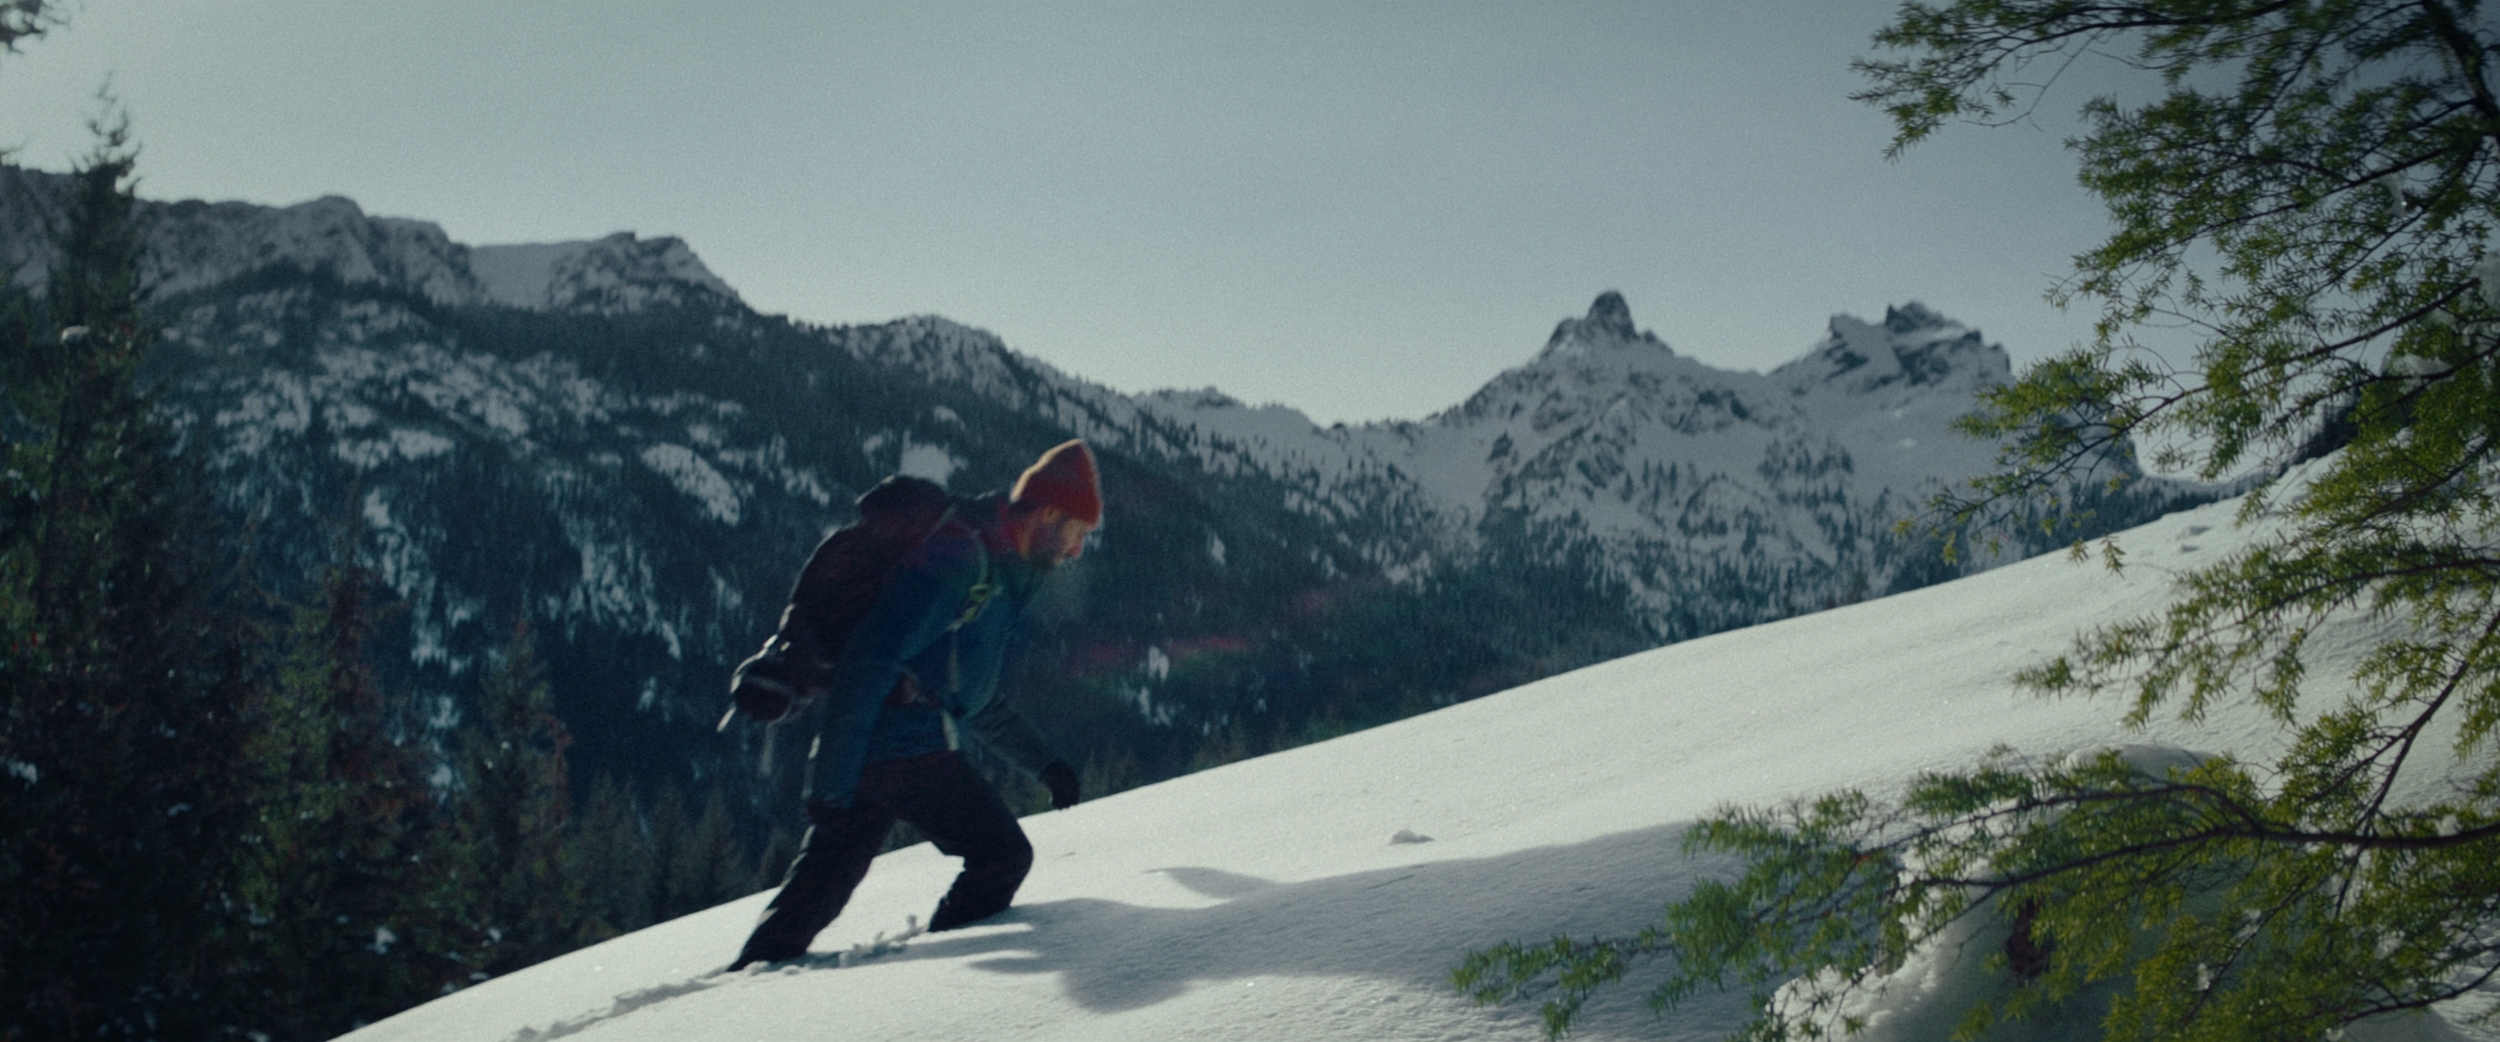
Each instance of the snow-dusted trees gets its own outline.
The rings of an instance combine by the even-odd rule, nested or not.
[[[0,0],[0,53],[13,52],[20,40],[40,37],[62,21],[61,5],[53,0]]]
[[[1991,123],[2024,114],[2072,61],[2115,60],[2152,74],[2150,100],[2092,99],[2078,141],[2083,183],[2106,199],[2117,228],[2053,295],[2101,307],[2101,337],[1990,395],[1969,429],[2004,442],[2003,472],[1938,505],[1943,521],[1981,525],[2011,517],[2109,446],[2156,445],[2165,463],[2220,477],[2257,465],[2278,476],[2250,498],[2245,520],[2266,525],[2244,551],[2180,577],[2172,605],[2156,615],[2111,623],[2020,679],[2042,693],[2123,695],[2135,722],[2241,700],[2271,710],[2286,733],[2270,763],[2216,759],[2153,773],[2104,756],[2029,766],[2019,759],[1920,779],[1897,805],[1849,792],[1784,808],[1729,812],[1692,832],[1696,847],[1741,853],[1751,865],[1737,880],[1701,887],[1641,937],[1494,948],[1468,959],[1458,981],[1482,998],[1558,983],[1548,1022],[1559,1032],[1581,999],[1648,957],[1666,962],[1665,1005],[1707,986],[1744,981],[1761,1005],[1749,1038],[1817,1037],[1852,1030],[1850,990],[1979,913],[2011,924],[1998,960],[2008,984],[1964,1023],[1971,1031],[2092,989],[2111,990],[2106,1037],[2161,1039],[2333,1038],[2361,1017],[2422,1007],[2492,983],[2500,960],[2500,373],[2500,152],[2499,30],[2477,0],[1965,0],[1907,6],[1876,40],[1911,56],[1861,64],[1905,147],[1957,119]],[[2330,621],[2361,616],[2380,626],[2351,676],[2310,676],[2313,637]],[[2129,333],[2155,321],[2196,335],[2192,355],[2171,359],[2139,348]],[[1772,999],[1783,980],[1837,981]]]

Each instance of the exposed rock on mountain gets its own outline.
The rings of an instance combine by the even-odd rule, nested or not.
[[[170,329],[157,361],[167,407],[213,464],[227,508],[258,520],[264,571],[282,586],[326,561],[337,524],[360,524],[362,555],[399,599],[398,680],[439,727],[461,714],[484,659],[523,618],[533,625],[582,768],[684,784],[729,778],[764,809],[804,743],[757,769],[774,731],[713,732],[729,667],[767,633],[799,560],[865,487],[899,470],[968,491],[1004,486],[1038,450],[1073,434],[1096,444],[1113,511],[1094,548],[1056,584],[1015,686],[1070,751],[1134,758],[1144,776],[1417,711],[1656,643],[1804,611],[1946,574],[1887,531],[1935,485],[1985,470],[1992,455],[1945,426],[2010,369],[2003,350],[1915,303],[1890,309],[1880,324],[1839,316],[1803,357],[1768,374],[1716,371],[1638,330],[1622,296],[1606,292],[1523,364],[1448,411],[1420,421],[1322,429],[1286,407],[1248,407],[1213,390],[1127,396],[1057,371],[983,331],[927,315],[872,326],[816,327],[755,313],[673,237],[471,248],[424,222],[373,217],[335,196],[281,209],[237,203],[145,203],[151,292]],[[66,178],[0,166],[0,266],[39,286]]]
[[[328,196],[282,209],[238,202],[147,204],[148,248],[142,274],[152,295],[164,300],[274,268],[321,274],[350,286],[385,288],[446,306],[501,304],[543,310],[612,313],[683,304],[707,295],[735,302],[736,293],[705,268],[685,244],[672,236],[642,241],[624,231],[593,241],[474,248],[453,242],[431,222],[368,216],[350,198]],[[67,202],[65,177],[0,164],[0,268],[16,285],[40,292],[47,274],[45,243],[62,224]]]

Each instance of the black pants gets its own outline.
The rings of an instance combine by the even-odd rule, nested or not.
[[[808,807],[812,825],[782,887],[733,965],[794,959],[804,954],[815,935],[834,920],[866,873],[896,819],[909,822],[931,839],[938,850],[965,861],[960,873],[929,919],[929,931],[945,930],[983,919],[1007,907],[1033,861],[1032,847],[1002,799],[957,751],[868,764],[864,769],[850,809],[815,802]]]

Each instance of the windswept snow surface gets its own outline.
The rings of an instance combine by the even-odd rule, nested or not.
[[[2093,624],[2157,608],[2175,571],[2212,559],[2238,543],[2228,502],[2168,517],[2124,536],[2130,563],[2122,575],[2053,555],[1887,599],[1669,646],[1332,741],[1227,766],[1025,820],[1038,860],[1016,906],[988,924],[947,934],[913,935],[957,866],[924,844],[884,856],[806,963],[721,973],[765,903],[762,894],[656,926],[451,995],[351,1034],[356,1042],[577,1038],[602,1042],[819,1038],[965,1040],[1365,1039],[1458,1041],[1539,1038],[1533,1005],[1477,1008],[1450,990],[1445,975],[1466,951],[1502,940],[1632,932],[1722,863],[1686,860],[1677,843],[1688,824],[1726,802],[1762,803],[1848,785],[1888,790],[1921,769],[1968,766],[1998,742],[2044,757],[2124,742],[2270,756],[2280,737],[2254,713],[2217,712],[2201,727],[2164,720],[2139,733],[2120,729],[2115,703],[2024,697],[2007,679]],[[1643,1008],[1638,975],[1587,1011],[1574,1038],[1719,1039],[1743,1019],[1740,996],[1706,997],[1662,1020]],[[1874,1007],[1882,1037],[1910,1039],[1937,1022],[1934,1003],[1987,986],[1966,963],[1936,955]],[[2436,1016],[2351,1033],[2379,1041],[2459,1038]],[[2079,1018],[2005,1034],[2002,1038],[2093,1038]],[[2358,631],[2348,632],[2313,677],[2339,676]]]

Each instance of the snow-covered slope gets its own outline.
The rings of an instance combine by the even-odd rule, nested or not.
[[[2138,734],[2117,727],[2118,705],[2023,698],[2007,682],[2013,669],[2059,649],[2082,627],[2158,606],[2175,571],[2212,559],[2237,541],[2229,503],[2175,514],[2123,536],[2131,564],[2122,576],[2052,555],[1925,590],[1650,651],[1344,738],[1244,762],[1027,819],[1038,862],[1015,908],[979,928],[896,940],[944,889],[955,864],[924,845],[885,855],[807,963],[720,973],[766,899],[762,894],[599,945],[430,1003],[350,1035],[357,1042],[460,1039],[1057,1039],[1061,1040],[1272,1039],[1470,1040],[1535,1038],[1532,1009],[1475,1009],[1448,989],[1445,973],[1467,949],[1505,939],[1634,931],[1713,866],[1678,854],[1680,830],[1721,803],[1766,801],[1848,785],[1887,788],[1923,768],[1967,765],[1999,742],[2039,755],[2134,741],[2267,756],[2279,734],[2256,713],[2218,712],[2200,727],[2165,720]],[[1640,1007],[1637,979],[1591,1010],[1576,1038],[1717,1039],[1742,1018],[1733,997],[1705,998],[1661,1023]],[[1971,965],[1947,962],[1879,1008],[1878,1038],[1912,1042],[1935,1024],[1928,997],[1984,984]],[[2412,1018],[2349,1036],[2383,1041],[2457,1038],[2437,1018]],[[2090,1010],[2000,1038],[2087,1039]],[[2348,649],[2356,629],[2312,644]],[[2337,676],[2347,661],[2327,661],[2312,675]]]
[[[765,755],[774,730],[715,731],[729,669],[771,630],[796,563],[864,488],[903,470],[969,493],[1007,485],[1041,448],[1075,435],[1096,445],[1112,517],[1038,621],[1015,693],[1074,760],[1134,761],[1147,779],[1335,728],[1368,726],[1649,646],[1816,610],[1950,575],[1932,551],[1884,535],[1927,488],[1984,470],[1988,450],[1946,430],[1977,390],[2006,376],[2006,355],[1979,335],[1915,304],[1889,308],[1879,323],[1836,317],[1798,361],[1767,374],[1714,370],[1641,331],[1622,296],[1607,292],[1466,402],[1421,421],[1321,428],[1288,407],[1244,405],[1212,390],[1131,396],[1058,370],[983,330],[936,316],[821,328],[750,310],[678,240],[628,235],[530,246],[463,246],[427,222],[370,216],[344,198],[284,207],[142,200],[151,284],[168,328],[151,362],[168,417],[200,447],[236,529],[250,526],[264,579],[281,590],[333,563],[342,518],[360,521],[358,561],[380,574],[393,619],[371,646],[418,719],[447,730],[475,703],[476,669],[528,621],[579,780],[616,777],[645,792],[727,790],[747,843],[765,843],[802,750]],[[0,269],[39,284],[69,178],[0,164]]]

